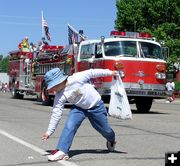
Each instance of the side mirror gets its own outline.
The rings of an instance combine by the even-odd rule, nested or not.
[[[100,44],[98,45],[97,43],[95,46],[95,58],[102,58],[103,57],[102,52],[102,45]]]

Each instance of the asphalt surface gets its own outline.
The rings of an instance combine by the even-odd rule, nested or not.
[[[180,151],[180,99],[172,103],[165,103],[165,100],[155,100],[151,112],[146,114],[137,113],[136,108],[132,105],[133,116],[133,120],[120,120],[109,117],[109,121],[116,134],[116,138],[117,144],[115,152],[111,153],[107,151],[104,138],[92,128],[88,120],[85,120],[79,129],[74,140],[69,154],[71,158],[67,161],[53,162],[47,162],[47,151],[50,150],[55,149],[60,133],[63,127],[69,110],[69,106],[65,106],[65,111],[62,119],[56,131],[47,142],[42,142],[40,138],[42,134],[46,131],[48,125],[52,107],[50,106],[43,106],[38,102],[36,101],[35,97],[27,96],[23,100],[13,99],[9,93],[5,94],[0,92],[0,166],[35,166],[46,165],[81,166],[142,166],[165,166],[165,153],[171,151]]]

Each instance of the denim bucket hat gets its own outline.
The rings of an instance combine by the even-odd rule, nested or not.
[[[55,68],[51,70],[46,73],[45,76],[44,76],[47,87],[47,90],[50,89],[55,86],[61,83],[65,80],[66,80],[68,76],[63,73],[65,72],[62,72],[59,68]]]

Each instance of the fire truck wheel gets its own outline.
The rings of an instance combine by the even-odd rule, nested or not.
[[[144,97],[139,97],[135,99],[136,107],[138,112],[143,113],[148,113],[150,111],[152,104],[152,100],[153,102],[152,98]]]
[[[15,86],[14,84],[11,90],[11,92],[12,98],[19,99],[23,99],[24,95],[23,94],[19,94],[15,87]]]
[[[42,105],[47,106],[51,105],[50,104],[50,100],[47,98],[46,100],[42,100]]]
[[[48,106],[51,105],[51,99],[49,95],[47,90],[46,89],[45,83],[43,83],[42,88],[41,95],[40,99],[41,97],[42,105]]]

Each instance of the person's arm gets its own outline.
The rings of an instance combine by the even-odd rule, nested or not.
[[[102,77],[111,76],[115,76],[117,75],[117,71],[113,71],[108,69],[91,69],[87,70],[73,74],[75,75],[72,75],[76,77],[73,77],[78,79],[78,81],[82,82],[86,82],[90,80],[91,78]]]
[[[59,96],[58,93],[55,97],[54,101],[54,105],[53,108],[52,113],[49,124],[48,129],[43,135],[42,138],[42,140],[47,140],[54,132],[57,127],[57,125],[58,125],[64,111],[64,105],[66,101],[66,99],[64,95],[63,94],[59,100]]]

